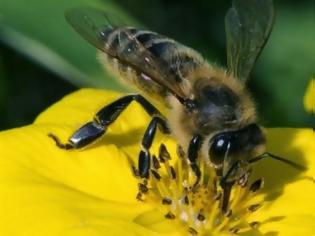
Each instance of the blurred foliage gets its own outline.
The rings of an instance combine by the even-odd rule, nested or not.
[[[131,25],[137,24],[171,37],[201,52],[210,62],[225,66],[225,46],[224,15],[230,5],[230,1],[208,0],[191,1],[141,0],[89,0],[46,1],[34,0],[25,1],[19,0],[0,0],[0,69],[0,130],[30,123],[40,111],[77,87],[88,86],[121,89],[114,79],[103,79],[108,76],[102,69],[95,56],[96,50],[71,29],[64,19],[63,14],[65,10],[74,6],[92,6],[111,12]],[[276,17],[274,29],[268,42],[253,72],[249,87],[257,102],[262,122],[268,126],[310,127],[313,118],[303,111],[303,97],[308,81],[315,73],[315,60],[314,1],[280,1],[275,1],[276,9]]]

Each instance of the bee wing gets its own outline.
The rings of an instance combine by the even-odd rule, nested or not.
[[[96,12],[91,8],[73,8],[65,11],[65,17],[68,22],[80,35],[94,46],[100,50],[103,50],[104,46],[104,43],[102,39],[102,30],[105,26],[109,27],[113,27],[111,23],[109,23],[109,19],[106,14],[100,14],[100,12]]]
[[[75,8],[67,11],[65,14],[67,20],[78,33],[82,35],[85,39],[97,48],[110,56],[119,60],[119,62],[134,69],[138,73],[150,77],[153,81],[162,86],[182,101],[186,99],[185,94],[179,83],[175,83],[178,81],[177,74],[169,67],[168,63],[161,58],[157,57],[147,49],[145,45],[138,40],[135,35],[137,30],[131,27],[126,27],[122,22],[118,21],[113,22],[113,19],[105,12],[91,8]],[[149,32],[155,35],[161,37],[153,32]]]
[[[265,44],[271,32],[273,24],[274,15],[273,0],[233,0],[232,6],[228,11],[225,20],[225,26],[227,42],[227,62],[229,71],[232,72],[235,77],[245,82],[248,78],[253,66]]]

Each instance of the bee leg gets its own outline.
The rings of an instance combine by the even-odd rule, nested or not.
[[[162,133],[168,134],[171,132],[170,131],[167,124],[165,120],[160,117],[155,116],[151,121],[146,130],[142,140],[141,149],[139,156],[138,165],[139,174],[141,178],[148,178],[149,176],[150,164],[150,154],[149,150],[152,145],[153,140],[155,136],[157,126],[158,127],[159,127]]]
[[[190,164],[191,167],[197,178],[193,186],[194,187],[196,187],[197,186],[199,182],[201,177],[201,173],[199,168],[197,162],[199,151],[201,147],[203,140],[202,136],[198,134],[194,136],[193,137],[190,142],[188,149],[188,157]]]
[[[73,149],[73,145],[69,143],[63,144],[57,136],[51,133],[49,133],[48,136],[49,137],[53,139],[57,147],[60,147],[58,148],[68,150]]]
[[[61,142],[57,136],[51,133],[47,135],[52,138],[55,142],[58,147],[65,150],[76,149],[84,147],[94,141],[105,133],[106,129],[107,128],[103,126],[98,123],[98,122],[94,120],[85,124],[81,127],[70,137],[68,142],[64,144],[62,143]]]
[[[158,116],[163,117],[157,109],[148,101],[142,96],[137,94],[132,94],[123,97],[115,101],[98,111],[94,118],[94,120],[85,124],[76,131],[73,134],[65,144],[61,143],[59,139],[56,135],[50,133],[48,136],[51,137],[59,148],[68,150],[71,149],[76,149],[84,147],[95,141],[100,137],[106,132],[108,126],[114,122],[125,109],[132,101],[137,101],[144,109],[150,116]]]

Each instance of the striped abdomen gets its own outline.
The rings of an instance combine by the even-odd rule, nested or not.
[[[120,28],[108,28],[101,31],[102,42],[104,42],[105,52],[101,54],[101,58],[105,63],[106,67],[120,78],[121,80],[129,85],[135,85],[139,89],[149,95],[156,98],[163,98],[168,94],[167,86],[172,87],[180,87],[185,81],[190,79],[186,76],[193,70],[204,63],[202,57],[190,48],[186,47],[171,39],[150,31],[138,30],[130,27]],[[155,80],[158,79],[160,83]]]

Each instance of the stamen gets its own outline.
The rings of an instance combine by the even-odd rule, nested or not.
[[[222,193],[220,192],[215,195],[214,196],[213,200],[216,201],[221,199],[222,195]]]
[[[188,230],[191,235],[197,235],[198,233],[199,232],[194,229],[195,228],[189,227],[189,230]]]
[[[249,198],[253,197],[263,185],[263,179],[261,178],[250,184],[250,178],[251,170],[249,170],[240,177],[232,187],[230,196],[226,211],[222,212],[223,190],[219,185],[220,179],[216,174],[215,170],[202,160],[198,163],[201,173],[200,183],[194,187],[196,177],[189,164],[185,153],[181,147],[177,147],[177,158],[173,157],[172,158],[165,145],[161,143],[158,154],[152,156],[152,169],[150,169],[150,177],[147,179],[141,179],[136,168],[134,163],[132,163],[132,170],[135,177],[139,179],[138,187],[139,191],[136,197],[139,201],[155,203],[158,207],[164,210],[164,218],[171,220],[175,220],[181,223],[186,228],[188,233],[192,235],[210,235],[215,232],[219,233],[224,231],[234,234],[258,227],[259,221],[247,222],[247,217],[261,208],[261,203],[252,204],[250,205],[246,204]]]
[[[159,162],[156,156],[154,155],[152,156],[153,164],[154,169],[159,169],[161,167]]]
[[[160,146],[159,155],[160,153],[159,157],[162,159],[166,160],[170,160],[171,158],[169,153],[164,144],[161,144]]]
[[[175,219],[175,215],[173,213],[169,212],[165,215],[165,218],[170,219]]]
[[[230,217],[232,216],[232,210],[230,209],[228,210],[227,211],[224,215],[229,218]]]
[[[138,188],[139,186],[139,192],[144,194],[148,192],[148,186],[147,188],[146,184],[142,183],[139,183]]]
[[[169,169],[171,176],[172,179],[176,179],[176,172],[173,166],[170,166],[170,171]]]
[[[248,208],[249,213],[250,212],[254,212],[258,210],[261,206],[261,204],[252,204],[254,205],[250,205]]]
[[[154,178],[159,181],[161,178],[161,177],[158,172],[154,171],[156,170],[151,169],[151,172]]]
[[[254,229],[257,229],[260,224],[260,222],[256,221],[252,221],[254,222],[249,223],[250,227]]]
[[[133,164],[131,167],[132,168],[132,172],[135,177],[139,177],[139,173],[137,169]]]
[[[143,201],[142,197],[142,193],[140,192],[138,192],[136,198],[137,200],[142,201]]]
[[[178,145],[177,148],[177,156],[182,159],[186,158],[185,157],[185,152],[182,147],[183,146]]]
[[[167,198],[166,197],[162,199],[162,204],[165,205],[171,205],[172,204],[172,200],[173,199]]]
[[[262,188],[264,184],[263,178],[259,178],[261,179],[258,179],[251,184],[250,189],[251,192],[255,192]]]
[[[228,231],[233,234],[237,234],[239,232],[239,228],[233,227],[234,228],[230,228]]]
[[[189,205],[189,199],[187,195],[184,197],[184,203],[187,205]]]
[[[205,216],[200,213],[199,213],[197,217],[198,220],[200,221],[204,221],[206,219]]]
[[[251,173],[251,169],[245,173],[238,181],[238,184],[242,187],[246,187],[247,184]]]

